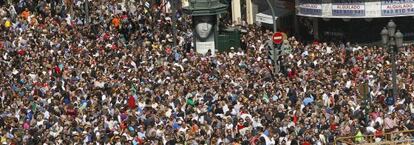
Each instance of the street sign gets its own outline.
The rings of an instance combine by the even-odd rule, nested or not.
[[[272,41],[276,44],[281,44],[283,41],[283,34],[281,32],[277,32],[275,33],[274,33],[272,37]]]

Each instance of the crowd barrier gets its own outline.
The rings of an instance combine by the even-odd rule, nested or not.
[[[361,136],[358,137],[354,136],[341,137],[335,138],[334,143],[334,145],[413,145],[414,143],[414,136],[411,135],[414,134],[414,130],[406,130],[404,131],[399,131],[384,133],[382,137],[378,138],[373,135],[363,135],[361,139]],[[356,141],[360,139],[362,140],[363,141]],[[380,141],[377,139],[381,139]]]

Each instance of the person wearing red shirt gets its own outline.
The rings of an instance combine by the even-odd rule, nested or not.
[[[301,144],[303,145],[313,145],[308,141],[304,141],[305,142]]]
[[[136,107],[135,99],[131,94],[128,100],[128,107],[131,109],[135,109]]]

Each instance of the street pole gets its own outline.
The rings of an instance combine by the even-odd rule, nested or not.
[[[90,21],[89,12],[89,0],[85,0],[85,7],[86,19],[85,21],[88,25]]]
[[[397,55],[398,57],[398,49],[403,46],[403,35],[398,29],[396,33],[395,32],[397,26],[391,19],[387,26],[387,27],[384,27],[380,34],[381,34],[382,40],[382,42],[386,48],[387,46],[389,51],[392,51],[391,54],[392,76],[391,75],[392,87],[392,94],[395,101],[399,96],[398,94],[397,77],[397,69],[396,62],[397,64],[396,57]],[[388,30],[387,28],[388,26]]]
[[[279,48],[278,44],[273,50],[274,51],[273,56],[274,54],[274,61],[273,59],[274,63],[274,72],[277,73],[278,73],[278,68],[279,66],[278,61],[279,57],[278,59],[277,49]]]
[[[275,14],[274,7],[273,9],[271,2],[270,4],[270,0],[266,0],[269,7],[271,11],[272,15],[273,28],[273,32],[276,33],[277,31],[277,25],[275,19]]]
[[[272,13],[273,30],[273,33],[276,33],[277,31],[277,27],[275,19],[275,14],[274,7],[273,9],[271,2],[270,4],[270,0],[266,0],[267,3]],[[278,68],[279,67],[277,63],[277,58],[276,60],[278,53],[277,55],[277,50],[275,49],[279,49],[279,46],[278,46],[272,50],[275,52],[273,53],[274,57],[274,72],[277,73],[278,71],[277,67]]]
[[[51,6],[51,14],[54,18],[55,14],[55,10],[56,12],[55,5],[55,0],[52,0],[50,4]]]
[[[173,49],[176,49],[177,43],[176,45],[177,37],[176,22],[177,21],[176,18],[176,3],[175,1],[177,0],[171,0],[172,4],[172,27],[173,37],[172,35],[173,39]]]
[[[392,79],[393,91],[393,95],[394,99],[398,99],[396,98],[398,95],[397,86],[397,82],[396,67],[396,53],[397,53],[395,48],[394,47],[396,46],[391,46],[392,48],[391,47],[392,51]]]

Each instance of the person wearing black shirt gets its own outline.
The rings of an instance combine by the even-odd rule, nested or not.
[[[297,137],[291,140],[291,145],[300,145],[299,141],[298,141]]]
[[[0,117],[0,126],[2,129],[5,125],[5,123],[3,117]]]
[[[170,140],[165,144],[168,145],[175,145],[176,143],[176,139],[174,138]]]

